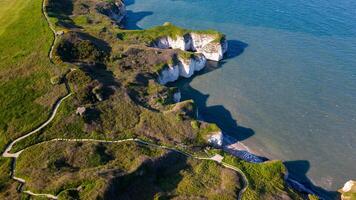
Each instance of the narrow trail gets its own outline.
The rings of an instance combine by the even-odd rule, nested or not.
[[[185,156],[200,160],[210,160],[218,163],[225,167],[235,171],[241,175],[243,182],[244,186],[239,193],[238,200],[241,200],[243,194],[246,190],[248,186],[248,180],[244,173],[240,169],[229,164],[216,159],[213,157],[199,157],[183,151],[181,150],[162,145],[159,145],[145,141],[136,138],[132,138],[120,140],[108,140],[86,139],[70,139],[58,138],[43,142],[57,141],[78,142],[88,142],[111,143],[136,142],[140,144],[149,146],[168,150],[176,152]],[[50,117],[42,124],[38,127],[30,132],[16,139],[9,144],[7,146],[5,150],[2,154],[3,157],[9,158],[13,158],[13,163],[11,171],[11,178],[16,181],[21,183],[23,185],[27,182],[23,179],[15,176],[15,172],[16,164],[17,159],[23,151],[29,147],[26,148],[14,153],[10,153],[15,143],[16,143],[38,132],[47,126],[55,117],[59,108],[63,101],[72,95],[70,88],[67,82],[65,82],[67,93],[68,94],[57,100],[52,109]],[[58,36],[62,34],[61,32],[58,32],[57,33],[52,23],[51,25],[50,19],[46,11],[46,4],[47,0],[42,0],[42,12],[47,22],[49,27],[54,35],[54,39],[51,46],[48,56],[51,63],[53,63],[53,57],[54,45],[56,44]],[[21,192],[28,194],[32,196],[44,197],[52,199],[58,199],[58,196],[52,194],[40,193],[35,193],[29,190],[25,190]]]
[[[55,28],[51,22],[46,10],[46,2],[49,0],[43,0],[42,3],[42,12],[44,16],[45,17],[49,27],[53,33],[54,37],[53,41],[52,42],[52,46],[51,44],[50,50],[48,55],[51,63],[54,64],[53,59],[53,54],[55,43],[56,45],[58,35],[62,34],[61,33],[56,31]]]
[[[18,138],[9,144],[3,153],[2,156],[5,157],[17,158],[21,153],[23,150],[20,151],[15,153],[10,153],[11,150],[14,144],[36,133],[41,130],[49,124],[54,118],[57,112],[59,107],[63,101],[64,100],[72,95],[73,94],[69,92],[68,94],[57,101],[52,111],[52,113],[48,120],[44,122],[44,123],[34,130]]]

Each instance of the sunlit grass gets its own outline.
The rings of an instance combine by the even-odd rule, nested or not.
[[[6,0],[0,2],[0,100],[0,149],[3,149],[6,144],[11,140],[34,128],[44,121],[48,118],[51,106],[62,93],[48,93],[54,88],[50,83],[50,77],[54,75],[56,67],[49,62],[48,53],[54,37],[42,13],[42,0],[16,0],[10,1]],[[46,104],[42,103],[38,100],[46,98],[52,103]]]

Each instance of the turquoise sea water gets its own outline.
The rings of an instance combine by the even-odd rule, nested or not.
[[[180,26],[193,29],[216,29],[226,34],[230,45],[228,58],[219,67],[212,67],[193,79],[178,82],[185,98],[195,98],[202,113],[211,121],[215,121],[228,132],[234,135],[253,150],[271,158],[285,160],[289,170],[293,172],[300,181],[308,181],[327,190],[334,190],[340,187],[349,179],[356,179],[356,1],[303,0],[286,1],[278,0],[263,1],[235,0],[126,0],[129,12],[127,24],[129,28],[148,28],[168,21]]]

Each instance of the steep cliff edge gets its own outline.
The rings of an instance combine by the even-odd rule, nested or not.
[[[159,71],[159,75],[158,80],[160,84],[165,84],[169,82],[173,82],[177,80],[179,77],[183,77],[187,78],[191,77],[194,73],[195,71],[199,71],[205,67],[206,65],[207,60],[203,54],[191,54],[187,56],[178,55],[177,57],[172,60],[172,63],[169,63],[163,66],[163,68]]]
[[[164,49],[180,49],[184,51],[188,51],[200,53],[204,55],[206,59],[214,61],[219,61],[223,59],[223,55],[227,52],[228,45],[225,36],[221,34],[216,32],[200,31],[195,32],[193,31],[187,31],[183,34],[179,35],[180,34],[162,36],[153,41],[151,46],[154,47]],[[168,28],[175,28],[171,23],[165,23],[164,26]]]

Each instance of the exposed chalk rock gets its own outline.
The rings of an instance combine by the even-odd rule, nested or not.
[[[346,182],[344,186],[339,191],[341,194],[341,199],[344,200],[352,200],[356,199],[356,181],[350,180],[347,182]]]
[[[77,113],[78,115],[83,116],[83,115],[86,111],[86,108],[84,107],[78,107],[76,111],[76,115]]]
[[[177,80],[180,76],[187,78],[191,77],[194,73],[195,71],[199,71],[203,69],[206,65],[207,60],[206,59],[204,55],[200,54],[195,54],[195,55],[189,58],[182,58],[178,56],[177,61],[176,61],[172,64],[170,64],[164,69],[159,73],[159,77],[158,80],[160,84],[165,84],[169,82],[173,82]]]
[[[170,64],[168,67],[162,70],[161,71],[158,78],[159,83],[164,85],[165,84],[169,82],[172,82],[176,81],[179,77],[179,67],[178,65],[174,65]]]
[[[175,38],[168,36],[161,37],[154,41],[151,46],[156,48],[165,49],[178,49],[186,51],[190,51],[200,53],[204,55],[206,59],[214,61],[219,61],[223,59],[223,55],[227,52],[228,45],[226,39],[223,37],[218,39],[216,35],[204,33],[199,33],[191,32],[193,33],[188,33],[182,36],[175,36]]]
[[[227,41],[223,38],[219,40],[215,37],[217,36],[206,34],[192,33],[190,34],[191,40],[187,43],[191,43],[189,51],[190,50],[195,51],[203,54],[208,60],[219,61],[223,59],[223,55],[227,52],[228,44],[227,46]]]
[[[218,147],[222,147],[223,143],[223,136],[222,132],[216,132],[209,136],[208,141],[212,146]]]
[[[180,58],[178,63],[179,67],[179,75],[183,77],[187,78],[191,77],[194,73],[195,71],[199,71],[203,69],[206,65],[207,60],[206,59],[204,55],[200,54],[196,54],[195,56],[188,59],[182,59]]]

